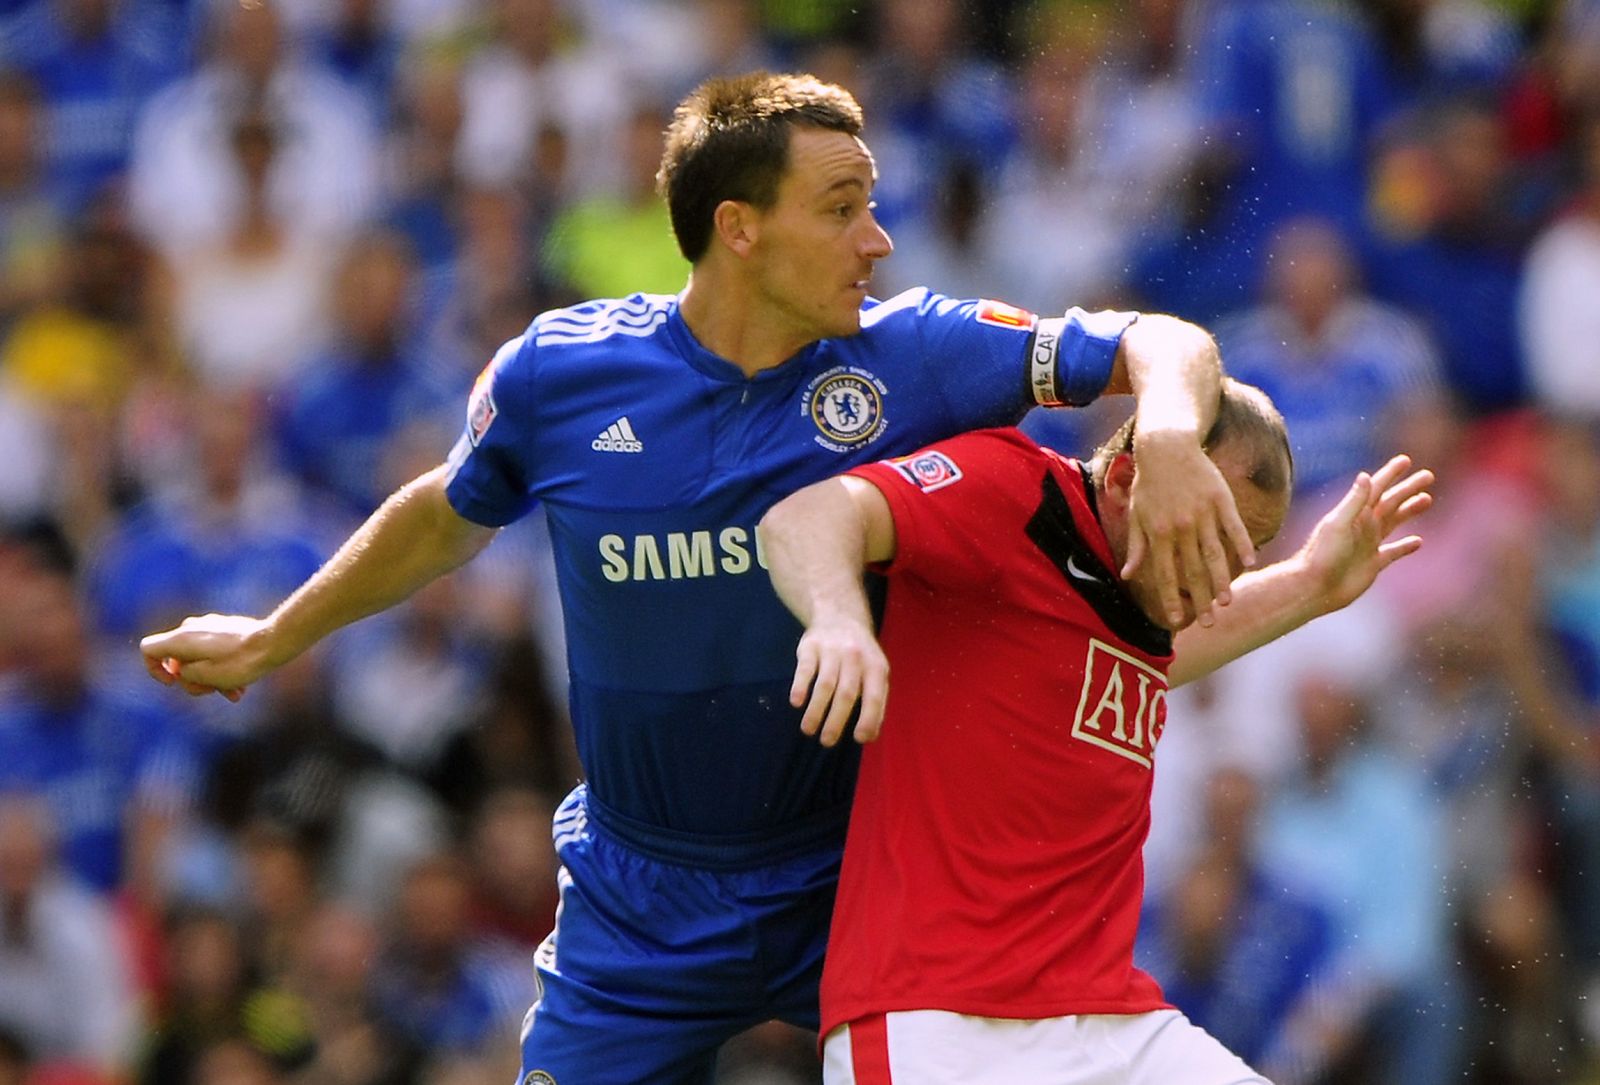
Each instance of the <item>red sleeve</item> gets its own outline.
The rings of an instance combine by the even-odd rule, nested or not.
[[[1042,450],[1015,429],[981,430],[932,444],[915,453],[858,467],[849,472],[874,484],[889,503],[896,534],[896,554],[884,570],[889,576],[910,575],[934,585],[976,585],[994,578],[1002,565],[996,548],[1021,544],[1026,523],[1038,507],[1042,475],[1048,470]]]

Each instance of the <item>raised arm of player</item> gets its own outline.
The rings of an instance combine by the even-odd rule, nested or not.
[[[1131,392],[1136,396],[1134,454],[1138,470],[1132,492],[1128,557],[1122,575],[1128,578],[1145,560],[1153,563],[1162,604],[1174,622],[1182,622],[1184,611],[1180,589],[1187,590],[1203,625],[1214,621],[1213,601],[1222,606],[1230,601],[1229,551],[1246,567],[1254,563],[1254,548],[1225,480],[1201,446],[1220,401],[1223,367],[1215,342],[1203,328],[1171,316],[1145,313],[1123,333],[1106,392]]]
[[[841,476],[808,486],[782,501],[767,513],[757,528],[777,594],[806,628],[797,648],[797,664],[789,701],[796,707],[806,706],[801,729],[830,747],[839,740],[858,701],[861,709],[853,734],[859,743],[874,740],[880,731],[888,690],[889,665],[877,640],[861,574],[870,563],[890,560],[895,552],[894,520],[887,502],[877,487],[862,479]]]
[[[481,551],[497,531],[465,520],[452,509],[446,498],[447,469],[441,465],[395,492],[341,547],[331,560],[265,618],[211,614],[187,619],[175,629],[145,637],[140,646],[151,675],[166,684],[181,684],[191,695],[219,692],[236,701],[248,685],[295,657],[338,628],[393,605]]]
[[[1386,542],[1396,530],[1431,506],[1432,471],[1412,471],[1409,456],[1393,457],[1373,475],[1360,473],[1340,502],[1321,519],[1298,551],[1291,558],[1243,575],[1233,585],[1233,600],[1210,627],[1191,626],[1177,634],[1169,679],[1173,687],[1198,678],[1317,617],[1348,605],[1365,592],[1386,567],[1419,549],[1422,541],[1416,534]]]

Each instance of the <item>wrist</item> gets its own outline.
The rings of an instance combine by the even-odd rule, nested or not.
[[[290,631],[281,620],[275,616],[259,621],[242,639],[243,653],[253,670],[259,673],[265,673],[287,663],[302,652],[304,647],[296,647]]]
[[[1147,424],[1141,415],[1136,423],[1133,440],[1133,449],[1136,460],[1140,455],[1152,452],[1160,454],[1169,450],[1185,452],[1201,449],[1203,435],[1195,418],[1186,422],[1173,419],[1168,411],[1166,416],[1151,424]]]
[[[1297,620],[1307,622],[1341,609],[1351,601],[1341,596],[1339,570],[1323,569],[1304,548],[1284,560],[1286,570],[1302,588],[1294,593],[1302,611],[1296,615]]]

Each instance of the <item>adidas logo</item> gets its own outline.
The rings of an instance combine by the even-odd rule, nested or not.
[[[643,452],[643,444],[636,436],[627,417],[623,416],[609,426],[591,442],[591,448],[597,451],[611,452],[638,453]]]

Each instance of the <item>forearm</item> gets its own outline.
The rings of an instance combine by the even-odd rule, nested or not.
[[[1193,623],[1174,637],[1174,660],[1168,674],[1173,687],[1201,678],[1235,659],[1338,607],[1325,595],[1323,582],[1299,554],[1263,569],[1243,574],[1231,584],[1232,602],[1214,611],[1215,623],[1208,628]]]
[[[340,548],[329,562],[274,610],[264,624],[262,650],[270,666],[282,665],[337,629],[396,604],[436,578],[464,563],[491,542],[496,530],[473,524],[456,514],[445,497],[445,470],[442,466],[414,480],[391,496]]]
[[[1144,314],[1123,333],[1110,391],[1131,391],[1136,398],[1136,441],[1173,433],[1197,440],[1204,437],[1214,421],[1221,396],[1223,368],[1219,352],[1211,336],[1198,326],[1164,314]]]
[[[807,628],[824,621],[846,621],[871,626],[871,617],[862,577],[868,558],[867,529],[849,492],[836,479],[803,489],[776,505],[757,526],[773,584],[781,600]]]

